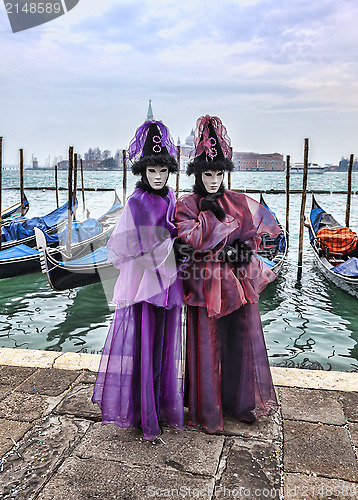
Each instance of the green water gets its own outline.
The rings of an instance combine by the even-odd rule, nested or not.
[[[271,365],[297,366],[345,371],[358,371],[358,319],[357,300],[338,289],[324,279],[316,267],[306,233],[304,243],[303,273],[301,283],[297,283],[298,225],[301,197],[296,194],[291,196],[290,211],[290,247],[287,261],[276,281],[268,286],[261,296],[260,308],[266,342]],[[113,312],[107,301],[114,283],[107,283],[105,290],[98,284],[60,293],[51,290],[44,275],[36,274],[0,281],[0,347],[41,349],[68,352],[101,352]],[[250,173],[233,173],[232,187],[244,189],[285,189],[285,173]],[[347,189],[346,173],[326,173],[322,175],[312,175],[308,181],[308,189],[337,191]],[[121,172],[85,172],[85,186],[100,188],[117,187],[118,195],[122,195]],[[28,216],[42,215],[55,208],[55,195],[53,191],[37,191],[28,190],[27,195],[31,206]],[[332,213],[338,221],[344,222],[346,198],[343,194],[324,194],[315,196],[321,206]],[[109,208],[113,200],[112,192],[86,192],[86,205],[94,217],[101,215]],[[18,201],[19,192],[5,188],[18,186],[18,171],[5,171],[3,175],[3,208]],[[52,172],[35,172],[25,171],[25,186],[54,186]],[[285,222],[285,195],[266,194],[265,199],[281,221]],[[352,198],[351,229],[358,230],[358,218],[357,195]],[[296,175],[291,177],[291,189],[301,189],[302,177]],[[190,188],[192,180],[183,175],[180,182],[182,188]],[[66,172],[59,172],[59,184],[66,187],[67,179]],[[135,179],[129,174],[128,183],[128,193],[133,190]],[[358,190],[358,174],[353,173],[353,190]],[[66,202],[66,191],[60,191],[60,203]],[[311,198],[308,194],[306,214],[309,214]],[[77,216],[83,215],[81,203]],[[171,178],[171,186],[175,187],[175,179]],[[258,199],[259,195],[254,193],[253,198]]]

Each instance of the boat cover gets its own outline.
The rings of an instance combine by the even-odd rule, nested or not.
[[[114,203],[112,207],[103,215],[99,218],[100,222],[102,219],[105,219],[114,212],[115,212],[119,209],[123,207],[122,203],[119,201],[118,203]]]
[[[285,250],[286,245],[286,241],[284,233],[282,232],[275,238],[275,242],[274,243],[276,247],[279,252],[284,252]],[[272,211],[269,206],[264,203],[262,203],[262,207],[263,206],[270,212],[274,219],[277,224],[278,226],[279,224],[278,220],[275,213],[275,212]]]
[[[336,227],[334,228],[330,227],[321,229],[316,233],[317,241],[321,244],[328,248],[329,252],[334,254],[339,253],[346,255],[350,255],[355,254],[358,240],[357,234],[348,227]]]
[[[352,277],[358,277],[358,258],[356,257],[352,257],[346,261],[336,266],[331,268],[332,271],[343,276]]]
[[[21,258],[34,255],[39,255],[39,251],[26,245],[22,244],[21,244],[4,250],[0,251],[0,261],[8,260],[22,257]]]
[[[103,232],[103,227],[97,219],[91,218],[81,222],[73,222],[71,230],[71,243],[77,243],[82,242],[99,234]],[[66,245],[67,239],[67,225],[64,230],[58,233],[58,239],[59,245]]]
[[[45,232],[53,228],[62,221],[66,219],[68,210],[68,201],[63,206],[42,217],[36,217],[20,222],[15,220],[8,225],[2,227],[1,234],[1,241],[18,241],[30,237],[34,235],[34,227],[37,227]]]
[[[276,264],[272,261],[262,256],[258,255],[259,258],[260,256],[260,258],[265,264],[271,268]]]
[[[310,217],[313,228],[315,233],[317,233],[319,229],[319,225],[321,221],[323,213],[326,213],[323,209],[319,207],[320,208],[315,208],[311,210]],[[314,235],[312,233],[311,229],[309,229],[309,238],[311,243],[314,239]]]
[[[70,266],[76,266],[100,264],[106,263],[107,261],[109,250],[107,247],[100,247],[93,252],[82,257],[75,259],[62,262],[58,262],[58,264],[65,267]]]

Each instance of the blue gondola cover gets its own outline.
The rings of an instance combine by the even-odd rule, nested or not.
[[[81,223],[76,221],[72,224],[71,233],[71,243],[77,243],[81,242],[98,235],[103,232],[103,228],[99,221],[93,218],[90,218]],[[65,245],[67,240],[67,226],[62,232],[58,233],[58,237],[59,245]]]
[[[22,244],[0,251],[0,261],[5,260],[18,258],[22,257],[21,258],[33,255],[39,255],[39,251],[26,245]]]
[[[23,221],[17,221],[15,220],[8,225],[2,227],[1,240],[4,241],[16,241],[33,236],[34,234],[34,227],[37,227],[45,232],[54,227],[61,222],[67,217],[68,209],[68,203],[66,202],[63,206],[42,217],[34,217]]]
[[[59,265],[64,266],[71,266],[101,264],[106,263],[107,261],[109,250],[107,247],[101,247],[93,252],[84,256],[80,258],[67,261],[63,262],[58,262]]]
[[[331,268],[332,271],[343,276],[350,277],[358,277],[358,258],[354,257],[351,257],[351,258],[344,262],[336,266]]]

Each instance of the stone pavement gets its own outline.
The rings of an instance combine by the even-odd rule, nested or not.
[[[280,402],[280,411],[273,417],[261,419],[252,425],[226,419],[224,432],[210,435],[197,428],[187,427],[181,431],[166,427],[161,437],[154,443],[143,440],[139,429],[124,429],[111,425],[102,426],[100,410],[91,401],[96,374],[92,371],[81,369],[40,368],[35,366],[12,366],[8,363],[0,366],[0,500],[17,499],[62,500],[180,498],[226,499],[236,498],[255,499],[358,499],[358,386],[353,390],[308,389],[301,387],[276,386]],[[292,374],[301,372],[291,369]],[[301,384],[296,374],[297,385]]]

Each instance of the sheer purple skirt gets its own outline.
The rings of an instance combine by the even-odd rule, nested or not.
[[[105,344],[92,400],[99,405],[102,411],[102,424],[112,423],[121,427],[142,427],[144,436],[147,440],[153,440],[161,434],[159,422],[163,421],[179,429],[183,428],[183,378],[181,340],[181,308],[176,306],[169,310],[144,302],[116,309],[114,317]]]
[[[227,415],[243,421],[253,421],[264,415],[269,415],[277,411],[277,401],[270,371],[259,312],[257,304],[246,304],[234,312],[219,319],[209,318],[204,307],[187,306],[188,315],[187,334],[187,398],[189,410],[189,424],[202,426],[209,432],[215,432],[224,428],[223,416]]]

